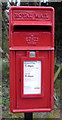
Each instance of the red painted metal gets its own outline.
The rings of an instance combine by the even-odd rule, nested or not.
[[[50,7],[28,7],[24,6],[26,7],[11,7],[9,11],[9,41],[10,59],[10,108],[13,113],[33,112],[48,112],[52,110],[54,105],[53,95],[54,95],[53,89],[54,87],[54,8]],[[41,93],[39,94],[25,94],[23,93],[24,87],[23,89],[24,83],[24,61],[41,61],[42,64],[41,69]],[[36,55],[35,57],[30,57],[30,51],[35,51]]]

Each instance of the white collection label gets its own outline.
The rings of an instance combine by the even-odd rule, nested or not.
[[[41,61],[24,61],[24,94],[41,94]]]

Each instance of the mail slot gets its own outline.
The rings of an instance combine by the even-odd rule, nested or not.
[[[26,7],[11,7],[9,11],[9,44],[10,62],[10,110],[14,113],[34,112],[47,112],[51,111],[54,107],[54,102],[53,98],[54,92],[53,93],[54,83],[53,85],[54,81],[54,8],[50,7],[28,7],[24,6]]]

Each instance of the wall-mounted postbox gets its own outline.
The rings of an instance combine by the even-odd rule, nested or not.
[[[10,15],[9,22],[9,41],[10,59],[10,107],[11,111],[15,113],[20,112],[48,112],[52,110],[53,108],[53,88],[54,70],[54,9],[51,7],[12,7],[10,8],[9,17]]]

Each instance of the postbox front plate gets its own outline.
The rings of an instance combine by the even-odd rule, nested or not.
[[[10,59],[10,107],[11,111],[15,113],[31,112],[48,112],[52,110],[53,108],[53,86],[54,68],[54,9],[51,7],[12,7],[11,6],[9,16],[10,14],[9,31],[9,41]],[[34,56],[32,55],[34,52]]]

